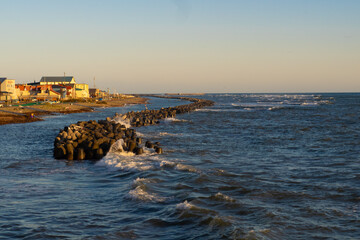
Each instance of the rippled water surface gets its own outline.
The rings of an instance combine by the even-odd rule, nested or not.
[[[117,112],[122,113],[145,109],[142,105],[120,108],[102,109],[98,112],[51,116],[40,122],[0,126],[0,239],[360,239],[360,94],[209,94],[198,97],[215,100],[215,106],[178,116],[174,119],[167,119],[159,125],[137,128],[137,132],[146,140],[159,141],[165,150],[162,156],[149,151],[141,156],[121,155],[113,151],[98,162],[71,162],[55,160],[52,156],[54,138],[62,127],[81,120],[102,119]],[[152,99],[149,107],[156,109],[185,103],[178,100]]]

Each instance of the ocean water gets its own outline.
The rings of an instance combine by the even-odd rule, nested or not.
[[[145,140],[160,141],[165,153],[158,155],[149,150],[144,155],[136,156],[109,152],[107,156],[98,162],[71,162],[52,158],[53,142],[59,130],[65,126],[81,120],[103,119],[117,112],[122,113],[144,109],[143,105],[127,106],[123,108],[100,109],[98,112],[51,116],[40,122],[0,126],[0,239],[360,239],[360,94],[208,94],[198,97],[215,101],[216,105],[162,121],[160,125],[135,128]],[[148,107],[153,109],[184,104],[181,100],[153,99]]]

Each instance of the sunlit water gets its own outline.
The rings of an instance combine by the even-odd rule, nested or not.
[[[109,152],[107,156],[98,162],[70,162],[54,159],[52,155],[54,138],[62,127],[81,120],[103,119],[117,112],[122,113],[144,109],[143,105],[120,108],[102,109],[98,112],[52,116],[41,122],[0,126],[0,239],[262,239],[359,239],[360,232],[360,94],[247,94],[210,94],[201,97],[215,101],[217,105],[163,121],[160,125],[137,128],[137,132],[146,140],[159,141],[165,150],[164,155],[158,155],[149,150],[145,155],[137,156]],[[149,107],[156,109],[185,103],[178,100],[152,99]]]

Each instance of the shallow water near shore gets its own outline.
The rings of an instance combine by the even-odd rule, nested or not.
[[[61,128],[78,121],[105,119],[117,112],[123,113],[145,109],[143,105],[104,109],[98,112],[51,116],[40,122],[0,126],[0,230],[0,239],[358,239],[360,234],[360,94],[208,94],[197,97],[215,101],[216,105],[163,121],[158,125],[135,128],[145,140],[160,141],[165,153],[158,155],[149,150],[144,155],[138,156],[109,152],[107,156],[98,162],[69,162],[52,158],[53,141]],[[147,106],[152,110],[187,103],[179,100],[152,98]]]

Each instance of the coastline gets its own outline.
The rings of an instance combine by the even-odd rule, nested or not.
[[[40,121],[43,121],[42,116],[45,116],[57,114],[66,114],[96,111],[97,108],[101,108],[122,107],[128,104],[146,104],[148,99],[141,97],[133,97],[131,98],[125,98],[94,102],[65,102],[53,104],[42,104],[27,106],[26,105],[22,106],[0,107],[0,125],[10,124],[25,123]]]
[[[114,118],[108,117],[104,120],[98,120],[80,121],[65,127],[59,133],[55,139],[54,144],[54,159],[79,160],[100,160],[112,149],[118,152],[126,152],[129,154],[141,155],[145,152],[144,147],[152,149],[159,154],[163,153],[163,149],[158,142],[154,143],[148,140],[143,144],[142,138],[137,136],[136,131],[133,127],[145,126],[158,124],[163,120],[169,117],[174,118],[178,114],[188,113],[200,108],[214,105],[214,101],[187,97],[177,97],[152,95],[153,97],[179,99],[191,102],[187,104],[153,110],[132,111],[124,114],[115,114]],[[131,127],[122,124],[123,120],[127,121]]]

